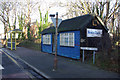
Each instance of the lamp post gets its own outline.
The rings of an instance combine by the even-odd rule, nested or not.
[[[56,12],[56,20],[55,33],[55,39],[56,37],[55,42],[55,55],[54,62],[54,66],[53,71],[57,70],[57,38],[58,30],[57,32],[58,22],[58,12]],[[55,14],[50,14],[50,17],[55,17]]]

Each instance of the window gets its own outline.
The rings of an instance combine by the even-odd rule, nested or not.
[[[74,46],[74,33],[60,33],[60,45],[63,46]]]
[[[47,35],[43,35],[43,44],[51,44],[51,35],[45,34]]]

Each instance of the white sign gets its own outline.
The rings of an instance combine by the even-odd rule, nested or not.
[[[56,27],[56,22],[56,18],[51,18],[52,21],[55,27]],[[58,26],[57,24],[58,28],[59,26],[62,21],[63,20],[58,18]]]
[[[97,51],[98,49],[99,48],[87,47],[80,47],[80,49],[87,50],[93,50]]]
[[[102,37],[102,30],[98,29],[87,29],[87,37]]]

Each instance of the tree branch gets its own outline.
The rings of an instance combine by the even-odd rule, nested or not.
[[[120,3],[114,10],[108,17],[108,19],[115,13],[120,6]]]

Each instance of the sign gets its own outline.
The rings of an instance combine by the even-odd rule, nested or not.
[[[93,50],[97,51],[98,49],[99,48],[87,47],[80,47],[80,49],[87,50]]]
[[[102,37],[102,30],[98,29],[87,29],[87,37]]]
[[[93,65],[95,62],[95,51],[99,50],[97,49],[99,48],[87,47],[81,47],[79,48],[83,50],[83,63],[84,61],[84,50],[93,50]]]
[[[56,27],[56,18],[54,18],[52,17],[51,19],[55,27]],[[62,21],[62,19],[58,18],[58,28],[59,26]]]

